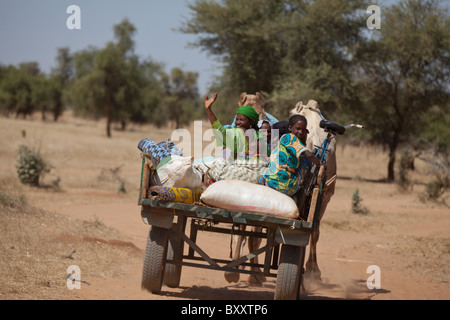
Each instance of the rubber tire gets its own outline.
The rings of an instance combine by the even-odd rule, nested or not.
[[[164,272],[166,255],[167,253],[168,241],[170,230],[155,226],[152,226],[148,236],[147,241],[142,275],[141,288],[155,294],[160,293],[162,287]]]
[[[164,284],[171,288],[178,288],[180,284],[181,274],[182,268],[181,261],[183,253],[183,248],[184,242],[171,234],[169,237],[168,247],[167,252],[167,256],[166,260],[173,260],[177,262],[166,262],[165,266],[164,277]],[[176,251],[177,255],[174,255]]]
[[[303,271],[303,266],[305,254],[305,247],[302,247],[283,244],[281,251],[275,290],[274,300],[297,300],[299,297]]]

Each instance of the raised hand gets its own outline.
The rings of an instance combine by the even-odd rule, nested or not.
[[[208,111],[210,108],[217,98],[218,93],[216,91],[214,95],[212,98],[208,99],[208,96],[206,96],[205,101],[205,107]]]

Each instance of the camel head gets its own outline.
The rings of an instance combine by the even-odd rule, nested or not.
[[[305,116],[308,122],[307,128],[310,132],[308,136],[307,144],[307,148],[311,151],[314,149],[314,145],[320,145],[326,135],[319,125],[321,120],[322,120],[319,114],[311,110],[312,109],[319,110],[317,101],[313,100],[309,100],[305,106],[300,100],[290,112],[290,116],[297,114],[301,114],[301,115]]]
[[[258,92],[255,93],[257,94],[247,94],[246,92],[242,92],[240,95],[238,103],[239,108],[240,107],[245,105],[248,106],[252,106],[259,115],[259,119],[261,120],[265,120],[268,118],[267,117],[264,110],[264,104],[262,95]]]
[[[305,115],[307,109],[315,109],[319,110],[317,101],[313,100],[309,100],[307,105],[304,105],[302,101],[297,102],[296,106],[290,111],[290,116],[297,114],[300,114]]]

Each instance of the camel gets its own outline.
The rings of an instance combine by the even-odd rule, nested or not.
[[[309,134],[306,147],[312,152],[315,145],[320,146],[322,142],[326,137],[326,133],[319,126],[321,118],[316,112],[310,110],[311,108],[318,109],[317,102],[311,99],[306,106],[301,101],[297,103],[295,107],[290,111],[290,115],[301,114],[307,117]],[[320,211],[319,221],[322,219],[328,204],[335,191],[336,173],[336,168],[335,140],[333,139],[329,146],[329,152],[327,162],[327,189],[322,198],[322,205]],[[311,233],[310,250],[309,257],[306,264],[305,276],[310,276],[312,280],[321,281],[321,273],[317,261],[317,244],[320,233],[319,228]],[[232,235],[230,257],[234,260],[238,259],[246,242],[246,237],[238,235]],[[249,285],[254,285],[259,286],[265,281],[265,277],[258,267],[251,267],[253,273],[248,277],[247,281]],[[259,238],[253,238],[249,237],[248,242],[249,253],[258,249],[262,240]],[[225,279],[230,283],[239,281],[239,273],[235,272],[225,272]],[[258,263],[258,255],[251,260],[252,263]],[[261,227],[252,227],[253,231],[261,231]],[[239,230],[245,230],[245,226],[240,226]]]
[[[238,102],[238,108],[245,105],[252,106],[259,115],[260,120],[268,120],[264,108],[263,96],[258,91],[254,94],[248,94],[245,92],[241,92]],[[239,235],[231,235],[230,254],[230,259],[236,260],[240,258],[240,255],[247,241],[247,237]],[[247,281],[250,285],[256,286],[260,286],[266,279],[259,267],[250,267],[253,272],[248,278]],[[249,237],[248,244],[249,252],[252,252],[258,249],[261,243],[262,239],[258,238]],[[236,272],[225,272],[225,278],[229,283],[238,282],[239,280],[240,274]],[[252,232],[261,232],[263,228],[254,226],[250,228]],[[258,256],[254,256],[250,261],[251,263],[258,264]],[[246,227],[245,225],[240,225],[238,230],[245,231]]]
[[[259,115],[259,119],[262,120],[266,120],[268,119],[264,110],[264,106],[263,97],[259,92],[257,92],[253,95],[254,94],[247,94],[246,92],[242,92],[240,95],[238,103],[239,108],[240,107],[246,105],[248,106],[252,106]]]
[[[319,110],[317,102],[313,100],[309,100],[307,105],[303,105],[302,101],[300,101],[296,104],[295,108],[290,111],[290,115],[299,114],[303,115],[307,118],[308,124],[307,128],[309,131],[306,147],[311,151],[313,151],[315,146],[320,146],[328,134],[318,126],[322,119],[319,114],[309,109],[315,109]],[[334,138],[330,143],[326,170],[328,179],[326,183],[327,188],[322,199],[322,205],[320,209],[319,222],[319,226],[325,212],[328,204],[335,191],[337,167],[336,162],[336,141]],[[310,276],[312,280],[321,280],[321,273],[317,261],[317,243],[319,239],[320,229],[319,228],[311,233],[310,250],[309,257],[305,266],[305,275]]]

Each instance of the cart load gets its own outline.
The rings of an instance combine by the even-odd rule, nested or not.
[[[269,187],[252,183],[246,181],[234,180],[222,180],[210,185],[202,194],[200,198],[201,202],[210,206],[235,211],[250,213],[256,213],[294,219],[299,218],[299,212],[296,202],[291,198]]]
[[[203,191],[202,189],[196,189],[192,190],[188,188],[163,187],[163,186],[153,186],[149,188],[147,198],[159,201],[167,201],[180,203],[191,204],[195,203],[200,201],[200,197]]]
[[[160,293],[163,284],[171,288],[180,286],[182,266],[211,269],[226,272],[235,272],[253,274],[253,267],[261,268],[265,277],[277,277],[274,299],[297,299],[299,294],[306,245],[308,244],[312,226],[310,222],[298,219],[299,214],[295,202],[289,197],[268,187],[246,181],[220,180],[212,183],[205,181],[209,167],[203,162],[197,164],[193,159],[158,148],[162,145],[146,140],[139,145],[142,152],[141,184],[138,203],[141,207],[141,215],[143,222],[151,226],[148,236],[142,273],[142,288],[156,294]],[[212,256],[205,252],[197,241],[197,232],[225,233],[233,236],[246,236],[266,241],[264,245],[236,259]],[[260,255],[264,256],[262,264],[252,260]],[[245,226],[249,226],[251,230],[245,230]],[[224,162],[216,161],[217,166]],[[259,170],[258,166],[250,169]]]

